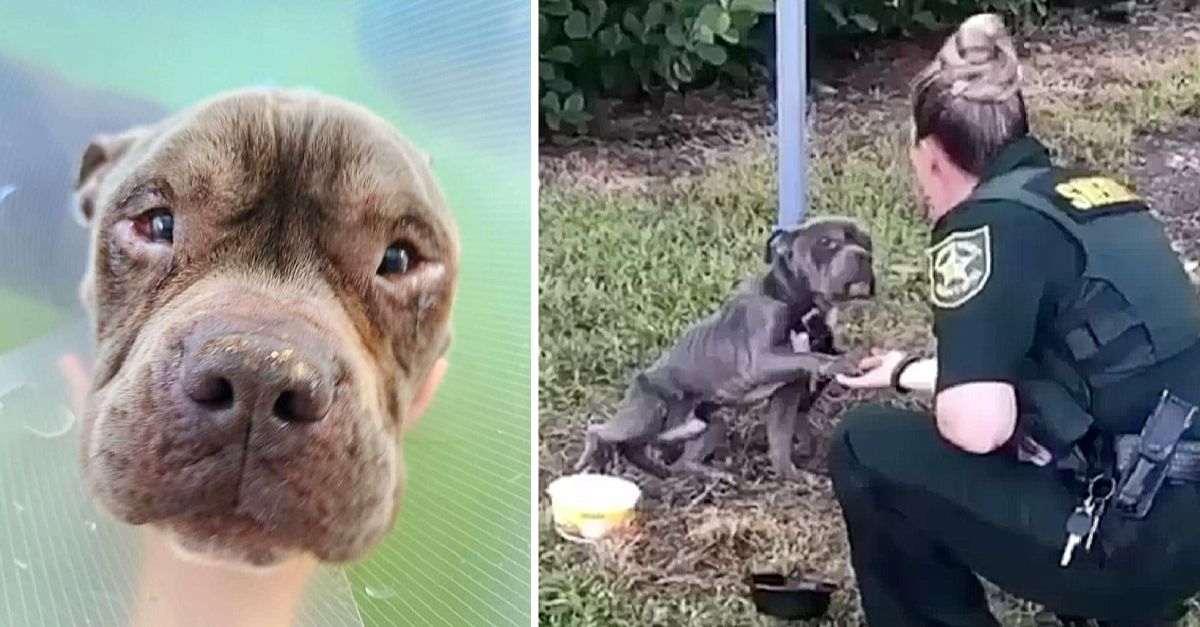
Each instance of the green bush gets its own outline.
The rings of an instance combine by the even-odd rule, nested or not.
[[[592,116],[589,105],[598,97],[629,99],[667,89],[678,91],[682,86],[725,76],[744,83],[751,78],[751,63],[745,54],[731,54],[731,50],[740,47],[762,13],[773,11],[773,0],[666,0],[610,2],[603,0],[550,0],[539,2],[539,19],[541,106],[543,121],[552,131],[585,129]]]
[[[628,101],[667,90],[676,91],[720,81],[746,87],[764,72],[764,52],[771,54],[774,29],[757,27],[763,15],[774,14],[775,0],[546,0],[539,2],[540,100],[543,126],[554,132],[586,132],[596,113],[596,100],[606,98]],[[808,0],[808,31],[811,52],[836,40],[905,36],[954,24],[976,12],[995,12],[1007,15],[1014,26],[1045,17],[1050,0]]]
[[[992,12],[1006,16],[1012,24],[1019,24],[1046,17],[1050,0],[809,0],[810,6],[815,5],[817,10],[809,13],[812,19],[812,35],[824,39],[835,39],[839,37],[858,35],[893,36],[908,36],[954,24],[975,13]]]

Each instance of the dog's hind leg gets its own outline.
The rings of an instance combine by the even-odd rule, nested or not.
[[[578,473],[595,466],[595,458],[599,450],[601,443],[601,438],[589,427],[585,435],[585,443],[584,448],[577,460],[574,466],[574,471]]]
[[[631,441],[611,441],[600,434],[600,430],[593,430],[594,427],[603,427],[608,425],[592,425],[585,436],[585,446],[574,467],[575,472],[582,472],[586,469],[596,467],[596,458],[602,446],[607,445],[615,446],[618,452],[632,464],[647,473],[660,478],[666,478],[671,473],[665,467],[650,460],[645,452],[646,442],[640,439]]]
[[[724,421],[719,418],[714,418],[706,432],[698,438],[688,443],[682,456],[674,463],[673,468],[678,471],[706,478],[725,480],[731,483],[737,483],[736,475],[700,460],[707,460],[727,438],[727,430]]]
[[[672,468],[678,471],[708,478],[722,479],[732,482],[736,479],[732,474],[705,463],[728,438],[725,421],[715,416],[716,404],[704,403],[696,407],[695,414],[688,420],[702,423],[706,427],[703,432],[686,443],[682,455],[672,464]]]
[[[682,456],[686,446],[691,442],[702,436],[709,427],[708,423],[693,416],[689,416],[684,423],[675,426],[661,433],[654,441],[655,446],[659,450],[661,458],[668,466],[674,466],[674,462]]]
[[[590,465],[594,465],[595,459],[603,445],[617,445],[618,450],[623,452],[627,447],[618,446],[625,443],[644,443],[662,431],[669,407],[666,401],[641,385],[645,375],[639,375],[627,389],[625,396],[613,417],[606,422],[588,426],[585,435],[585,446],[575,466],[577,473]]]
[[[624,454],[628,448],[627,444],[633,446],[644,445],[644,438],[641,430],[647,425],[641,424],[632,425],[626,420],[619,418],[605,423],[591,425],[586,428],[584,449],[580,455],[575,465],[575,472],[581,472],[590,467],[594,469],[598,466],[596,459],[602,448],[609,446],[616,446],[617,450]]]
[[[616,446],[623,457],[633,465],[648,474],[660,479],[665,479],[671,477],[671,471],[665,466],[651,459],[646,452],[647,446],[645,442],[622,442]]]
[[[662,435],[664,427],[670,427],[667,431],[682,435],[695,427],[689,426],[689,417],[695,402],[687,399],[675,399],[663,401],[666,406],[658,408],[659,414],[642,422],[643,427],[634,438],[627,437],[617,447],[621,454],[632,464],[646,473],[659,478],[666,478],[670,476],[670,470],[664,465],[654,461],[647,455],[647,445]]]
[[[656,439],[656,442],[662,444],[669,444],[692,440],[703,434],[708,427],[708,423],[700,419],[690,415],[683,423],[675,426],[659,434]]]

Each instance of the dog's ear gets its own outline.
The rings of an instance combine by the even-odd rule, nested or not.
[[[771,264],[775,258],[786,254],[794,236],[794,230],[776,228],[769,237],[764,248],[764,263]]]
[[[119,159],[126,154],[131,146],[148,132],[148,127],[137,127],[119,134],[101,134],[94,136],[83,152],[75,184],[77,218],[85,227],[94,216],[96,197],[100,186],[105,176]]]

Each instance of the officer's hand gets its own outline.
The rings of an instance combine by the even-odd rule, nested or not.
[[[878,389],[890,387],[892,374],[906,355],[903,351],[887,350],[875,348],[871,350],[871,356],[865,358],[858,363],[860,367],[865,373],[854,377],[839,374],[836,378],[839,383],[849,388],[862,389]]]

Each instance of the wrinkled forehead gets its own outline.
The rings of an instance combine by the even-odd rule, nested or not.
[[[820,216],[809,219],[797,229],[797,235],[809,239],[827,237],[836,241],[855,244],[870,250],[871,242],[869,231],[861,221],[853,218],[838,216]]]
[[[318,205],[336,205],[342,211],[366,211],[392,217],[416,212],[442,223],[449,221],[448,210],[430,170],[426,156],[380,118],[359,106],[315,93],[282,91],[241,91],[199,104],[163,122],[154,133],[140,141],[127,185],[132,187],[152,177],[197,200],[245,201],[263,195],[304,197]]]

